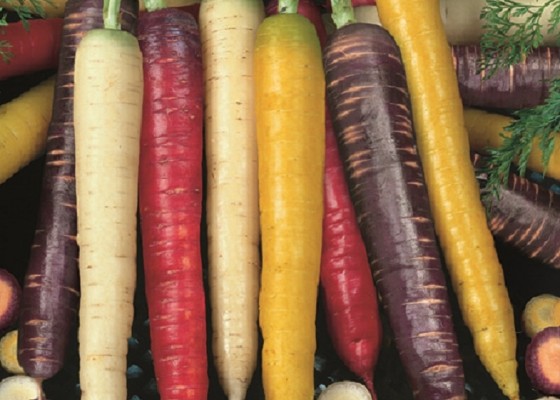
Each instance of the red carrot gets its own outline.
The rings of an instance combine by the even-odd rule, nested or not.
[[[0,47],[3,53],[9,56],[7,60],[0,61],[0,80],[6,79],[10,77],[27,74],[44,70],[57,68],[58,62],[63,20],[62,18],[51,18],[47,19],[36,19],[28,20],[28,27],[26,28],[22,21],[14,22],[10,23],[6,26],[0,28]]]
[[[39,214],[23,289],[21,314],[19,326],[18,357],[27,374],[38,378],[47,379],[55,375],[63,365],[71,331],[75,321],[78,304],[79,286],[77,261],[78,251],[76,240],[76,214],[74,124],[73,110],[74,100],[74,64],[76,47],[86,32],[103,26],[103,0],[68,0],[61,41],[60,60],[56,81],[52,118],[47,133],[47,145]],[[131,32],[136,30],[137,2],[129,0],[122,2],[122,27]]]
[[[373,24],[351,23],[341,27],[331,36],[324,55],[328,102],[358,221],[366,247],[375,282],[394,334],[396,345],[416,399],[432,400],[437,398],[458,399],[465,397],[463,368],[453,324],[447,289],[438,247],[421,163],[415,143],[407,84],[399,50],[392,38],[383,28]]]
[[[378,311],[377,293],[374,285],[365,247],[358,225],[353,205],[351,200],[330,117],[327,114],[324,195],[323,241],[320,278],[328,328],[335,350],[346,366],[363,380],[374,400],[376,398],[373,383],[373,375],[381,344],[382,329]]]
[[[533,107],[544,102],[548,95],[550,80],[560,75],[560,47],[539,47],[526,56],[523,61],[506,69],[499,69],[489,77],[484,70],[480,71],[480,65],[482,58],[480,46],[476,45],[456,45],[451,48],[461,96],[464,106],[500,109],[519,109]]]
[[[147,302],[150,321],[151,345],[158,388],[162,399],[206,399],[208,390],[205,308],[205,299],[202,276],[200,228],[202,214],[203,100],[203,82],[200,39],[197,23],[191,15],[181,10],[162,7],[154,1],[158,6],[141,15],[139,26],[139,40],[144,59],[144,101],[140,159],[140,176],[139,199],[142,233]]]

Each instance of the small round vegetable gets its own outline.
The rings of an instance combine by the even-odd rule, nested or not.
[[[534,336],[527,347],[525,361],[525,366],[527,374],[534,388],[544,394],[556,395],[560,395],[560,326],[550,327],[545,328]]]
[[[550,294],[541,294],[530,299],[525,306],[522,315],[522,321],[523,329],[527,336],[532,338],[537,333],[547,327],[552,326],[560,326],[560,298]]]
[[[21,285],[14,275],[4,269],[0,269],[0,331],[7,329],[16,321],[18,316],[21,297]]]
[[[17,357],[17,352],[18,330],[14,329],[5,334],[0,340],[0,363],[5,370],[12,374],[24,374],[25,372],[23,368],[20,364]]]
[[[39,381],[26,375],[16,375],[5,378],[0,383],[0,399],[21,400],[37,400],[44,399],[40,383]]]
[[[318,400],[372,400],[372,397],[366,386],[357,382],[349,381],[341,381],[330,384],[319,396]]]

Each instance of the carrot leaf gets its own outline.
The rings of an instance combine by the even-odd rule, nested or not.
[[[517,162],[520,176],[525,175],[529,155],[533,148],[536,139],[542,152],[543,174],[546,174],[546,169],[553,151],[555,142],[555,132],[560,132],[560,78],[555,78],[551,83],[549,96],[544,103],[533,108],[518,110],[513,113],[516,118],[502,133],[503,141],[501,146],[493,149],[488,149],[489,156],[486,171],[488,175],[487,193],[498,197],[500,188],[506,184],[512,163]]]
[[[499,69],[518,63],[535,48],[542,44],[543,40],[542,27],[547,26],[547,33],[556,33],[560,27],[560,0],[546,0],[538,4],[527,4],[514,0],[488,0],[486,4],[482,9],[480,17],[483,22],[483,33],[480,44],[482,52],[482,61],[479,67],[489,76]],[[550,16],[546,19],[544,12],[551,10]]]

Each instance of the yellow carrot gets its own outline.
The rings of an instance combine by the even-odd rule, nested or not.
[[[262,352],[262,379],[267,400],[308,400],[313,398],[314,388],[315,317],[321,253],[323,205],[322,192],[325,144],[324,106],[325,102],[325,86],[319,39],[312,24],[304,17],[290,13],[268,16],[258,28],[255,55],[255,93],[258,158],[259,196],[263,259],[260,298],[260,323],[264,340]]]
[[[119,10],[120,2],[109,0],[109,11],[106,16],[104,29],[90,30],[81,40],[76,51],[75,66],[75,89],[74,116],[76,148],[76,184],[79,257],[81,295],[79,311],[79,327],[80,383],[83,400],[124,400],[128,397],[126,377],[128,340],[131,334],[133,315],[133,300],[136,282],[137,229],[136,224],[139,150],[143,93],[142,55],[136,37],[117,28],[121,26],[114,17]]]
[[[261,0],[202,0],[199,18],[203,58],[205,89],[205,119],[207,174],[207,198],[206,207],[208,231],[209,283],[212,314],[214,362],[222,388],[230,400],[244,399],[256,367],[258,347],[258,296],[260,272],[258,188],[253,71],[253,56],[257,29],[264,16],[264,7]]]
[[[463,109],[451,55],[440,13],[439,0],[426,0],[415,2],[404,0],[377,0],[377,6],[381,22],[395,39],[400,48],[405,68],[411,99],[414,125],[436,229],[464,321],[473,335],[474,347],[481,361],[505,395],[511,399],[519,399],[516,353],[516,337],[512,308],[491,233],[488,228],[485,214],[475,176],[470,160],[468,135],[465,126]]]
[[[501,135],[510,136],[507,127],[514,122],[515,118],[478,109],[465,108],[464,112],[465,120],[465,125],[468,132],[469,140],[472,150],[482,153],[489,148],[497,148],[501,146],[504,140]],[[560,138],[554,142],[554,149],[552,153],[546,169],[546,175],[559,181],[560,177]],[[544,169],[542,161],[542,151],[538,143],[538,139],[534,139],[532,149],[527,160],[527,168],[536,172],[543,173]]]
[[[11,101],[0,106],[0,184],[4,182],[17,172],[44,152],[47,138],[47,129],[51,118],[55,78],[51,77]]]

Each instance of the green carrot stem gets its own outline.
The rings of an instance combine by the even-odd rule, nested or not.
[[[144,0],[144,4],[146,9],[146,11],[150,12],[162,9],[167,8],[166,0]]]
[[[279,0],[278,3],[278,12],[281,13],[297,13],[298,7],[298,0]]]
[[[355,14],[353,9],[351,0],[331,0],[332,12],[332,18],[337,30],[344,26],[356,22]]]
[[[104,29],[110,29],[121,30],[121,25],[119,15],[120,8],[121,4],[121,0],[104,0],[103,7],[103,13]]]

